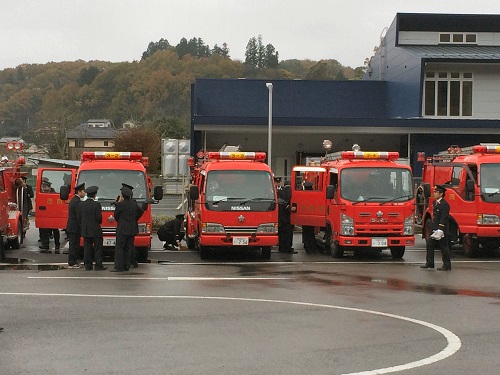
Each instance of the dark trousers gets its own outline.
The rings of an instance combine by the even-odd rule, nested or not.
[[[80,233],[67,232],[69,243],[68,261],[68,265],[74,265],[78,263],[78,255],[80,247]]]
[[[118,270],[127,270],[130,266],[130,262],[132,249],[133,247],[135,251],[134,242],[134,237],[136,236],[130,235],[116,235],[115,255],[114,268]]]
[[[60,232],[58,229],[52,228],[39,228],[39,234],[41,242],[41,245],[45,247],[49,247],[50,237],[52,235],[54,239],[55,246],[60,246]]]
[[[312,226],[302,226],[302,239],[304,246],[305,251],[309,253],[310,252],[314,252],[316,248],[316,242],[315,238],[314,227]]]
[[[3,262],[5,259],[4,242],[3,236],[2,238],[0,235],[0,262]]]
[[[103,263],[103,237],[84,237],[84,263],[86,268],[92,268],[92,255],[95,254],[95,263],[96,267],[102,267]]]
[[[285,252],[283,253],[291,252],[292,245],[293,239],[293,230],[294,226],[291,224],[287,222],[279,222],[278,236],[279,240],[279,252]]]
[[[427,247],[426,262],[427,265],[433,267],[434,265],[434,251],[436,246],[440,248],[442,255],[443,267],[451,270],[451,251],[449,247],[449,240],[447,236],[445,236],[439,240],[435,240],[431,238],[428,239]]]

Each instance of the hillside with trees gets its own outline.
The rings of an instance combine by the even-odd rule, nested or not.
[[[237,78],[334,80],[359,79],[363,75],[365,67],[352,68],[343,66],[335,60],[291,60],[279,61],[279,53],[272,44],[263,45],[261,35],[250,39],[247,45],[244,61],[231,60],[229,47],[225,43],[210,48],[201,38],[181,39],[175,47],[165,39],[150,43],[138,61],[115,63],[100,61],[51,62],[46,64],[26,64],[0,71],[0,136],[20,136],[28,142],[46,146],[55,157],[64,157],[64,151],[56,144],[64,141],[66,131],[91,118],[109,118],[118,129],[126,121],[154,129],[161,137],[189,137],[190,99],[190,85],[196,78]]]

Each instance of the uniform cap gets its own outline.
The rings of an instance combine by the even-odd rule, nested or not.
[[[25,181],[27,180],[27,176],[23,175],[21,177],[19,177]]]
[[[49,186],[49,187],[53,184],[47,180],[42,180],[42,183],[40,184],[47,186]]]
[[[76,184],[75,189],[77,191],[84,190],[85,188],[85,183],[81,183],[77,185]]]
[[[132,189],[129,188],[125,186],[124,186],[119,190],[121,190],[121,194],[125,197],[129,197],[128,198],[132,197]]]
[[[437,191],[444,194],[445,193],[447,189],[444,186],[440,185],[435,185],[434,190],[435,191]]]
[[[49,179],[46,177],[42,177],[42,180],[40,181],[45,182],[49,182]]]
[[[124,183],[122,183],[122,187],[121,189],[125,188],[125,187],[129,189],[133,190],[133,187],[131,185]]]
[[[282,178],[280,177],[274,177],[274,181],[277,183],[281,183],[282,182]]]
[[[303,184],[304,188],[311,188],[313,187],[313,183],[309,181],[305,181]]]
[[[98,187],[96,186],[91,186],[87,188],[86,187],[85,192],[88,194],[92,194],[90,195],[97,193],[98,189]]]

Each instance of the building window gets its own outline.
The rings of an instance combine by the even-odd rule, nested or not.
[[[439,43],[446,44],[476,44],[477,42],[477,34],[465,33],[440,33],[439,36]]]
[[[85,147],[84,140],[85,139],[76,139],[75,142],[75,147],[77,148],[81,148]]]
[[[106,140],[102,141],[104,142],[104,147],[108,147],[108,141]]]
[[[424,107],[423,112],[425,116],[451,117],[472,116],[472,100],[473,78],[472,73],[450,72],[426,72],[424,84]]]

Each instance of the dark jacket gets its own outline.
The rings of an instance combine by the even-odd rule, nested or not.
[[[160,241],[170,241],[175,239],[180,240],[180,235],[181,227],[184,219],[179,217],[169,221],[162,225],[158,230],[157,234]]]
[[[440,229],[444,232],[445,236],[450,234],[449,227],[449,217],[450,207],[447,201],[443,197],[440,202],[434,201],[433,204],[433,213],[432,230],[436,230]]]
[[[66,228],[66,232],[71,233],[78,233],[78,235],[81,231],[80,224],[77,213],[77,208],[81,201],[80,197],[76,195],[75,194],[71,200],[70,200],[68,208],[68,218]]]
[[[103,237],[101,225],[102,221],[102,207],[100,203],[90,198],[86,199],[88,200],[83,201],[78,205],[77,210],[77,214],[79,221],[81,229],[81,237]]]
[[[144,211],[137,203],[134,199],[126,199],[120,202],[117,202],[115,206],[114,217],[117,223],[116,235],[125,235],[134,236],[139,233],[138,226],[138,222],[139,218],[143,215]]]

